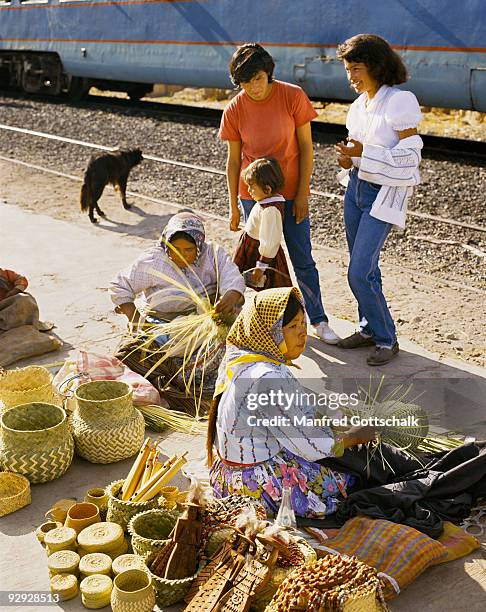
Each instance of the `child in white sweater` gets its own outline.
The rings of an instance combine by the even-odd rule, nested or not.
[[[242,274],[245,273],[247,285],[257,290],[279,287],[292,286],[287,261],[281,245],[283,234],[283,217],[285,208],[285,199],[279,193],[284,183],[284,178],[279,164],[274,158],[262,158],[254,161],[243,171],[242,176],[252,197],[256,202],[252,209],[239,240],[233,259]]]

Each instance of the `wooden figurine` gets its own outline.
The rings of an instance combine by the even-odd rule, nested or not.
[[[228,592],[224,594],[217,604],[212,610],[212,612],[248,612],[250,608],[254,596],[269,582],[273,568],[277,560],[279,553],[278,548],[272,547],[266,558],[253,556],[248,556],[242,568],[231,578],[232,586]]]
[[[224,545],[215,556],[205,569],[205,574],[209,578],[204,582],[201,576],[199,589],[185,609],[185,612],[212,612],[220,599],[232,586],[232,582],[236,577],[245,564],[245,558],[248,551],[254,548],[254,543],[241,533],[237,533],[235,540],[229,545]]]
[[[178,518],[176,525],[172,533],[171,538],[175,544],[167,563],[164,578],[172,580],[186,578],[196,574],[198,563],[198,550],[202,533],[202,523],[199,519],[200,511],[201,507],[197,504],[193,503],[186,503],[186,509],[182,516]]]

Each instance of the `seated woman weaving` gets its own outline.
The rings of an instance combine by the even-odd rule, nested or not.
[[[275,406],[268,401],[273,392],[281,391],[287,397],[304,390],[288,368],[305,350],[307,332],[304,309],[300,293],[296,288],[280,288],[263,291],[249,299],[227,336],[227,352],[219,374],[215,397],[209,415],[207,448],[211,483],[216,497],[235,494],[252,496],[259,499],[270,513],[278,512],[283,486],[290,486],[292,506],[298,516],[313,518],[322,517],[335,511],[339,497],[355,480],[353,476],[335,471],[321,465],[317,461],[333,454],[336,444],[332,431],[324,426],[319,430],[299,425],[294,417],[306,415],[313,416],[313,409],[294,407],[287,411],[280,401]],[[369,428],[357,428],[340,439],[339,447],[347,448],[373,439],[375,433]],[[218,456],[213,464],[213,445],[215,445]]]
[[[174,215],[167,224],[163,232],[159,243],[145,250],[133,264],[119,273],[111,283],[111,298],[116,307],[116,312],[126,315],[130,322],[138,322],[141,314],[145,316],[149,314],[155,318],[166,321],[171,320],[177,316],[194,312],[196,307],[187,290],[191,290],[203,298],[216,299],[215,310],[230,316],[243,302],[245,283],[237,267],[223,249],[205,241],[205,230],[202,222],[196,215],[185,212]],[[139,311],[135,305],[135,298],[141,294],[143,299]],[[184,290],[177,285],[183,285]]]
[[[132,369],[142,374],[149,372],[161,357],[159,345],[164,345],[169,336],[155,334],[150,340],[150,329],[157,325],[197,311],[202,302],[214,304],[214,311],[228,318],[234,317],[244,300],[245,283],[237,267],[223,249],[205,241],[205,230],[202,222],[196,215],[189,213],[178,213],[171,218],[163,232],[159,243],[149,248],[128,268],[118,274],[111,284],[111,298],[116,307],[116,312],[127,315],[131,329],[135,330],[134,337],[120,348],[117,355]],[[211,378],[208,368],[213,372],[212,381],[214,386],[215,374],[224,350],[224,345],[211,351],[211,360],[204,363],[206,377],[204,387],[211,388]],[[182,364],[182,357],[172,357],[173,370],[177,371]],[[156,368],[149,379],[156,384],[159,373]],[[140,296],[140,304],[138,309],[134,302]],[[137,324],[144,331],[136,333]],[[146,357],[148,351],[154,358]]]

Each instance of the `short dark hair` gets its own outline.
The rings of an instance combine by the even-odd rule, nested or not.
[[[231,79],[236,87],[251,80],[258,72],[263,71],[267,73],[269,82],[273,81],[273,72],[275,65],[273,58],[262,46],[256,43],[247,43],[237,48],[230,61],[229,66]]]
[[[407,70],[400,56],[394,51],[386,40],[376,35],[370,34],[359,34],[348,39],[337,47],[337,51],[336,55],[339,60],[350,62],[363,63],[366,65],[371,76],[381,85],[385,84],[391,86],[406,82],[408,77]]]
[[[291,293],[285,309],[282,324],[284,327],[290,323],[296,316],[300,312],[304,312],[304,309],[301,303],[294,293]]]
[[[279,162],[274,158],[269,157],[267,158],[260,158],[251,163],[242,173],[242,178],[246,184],[255,183],[262,189],[266,191],[269,187],[272,195],[278,192],[284,185],[284,177]]]

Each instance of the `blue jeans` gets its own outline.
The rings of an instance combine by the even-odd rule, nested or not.
[[[299,224],[295,224],[295,218],[292,214],[293,201],[288,199],[285,203],[285,210],[283,226],[284,237],[296,276],[299,287],[303,295],[307,314],[312,325],[316,325],[321,322],[328,322],[323,305],[321,295],[318,272],[312,256],[312,248],[310,234],[310,222],[308,217]],[[243,209],[245,220],[247,220],[255,201],[240,199]]]
[[[350,259],[348,271],[348,279],[349,285],[358,303],[358,312],[360,323],[360,330],[363,335],[371,336],[378,347],[391,348],[397,340],[395,326],[383,293],[379,260],[380,252],[393,225],[370,216],[370,210],[381,186],[359,179],[355,168],[351,173],[344,199],[344,220]]]

